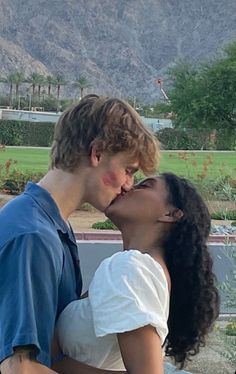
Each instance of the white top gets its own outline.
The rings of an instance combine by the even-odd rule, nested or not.
[[[167,323],[169,308],[169,294],[167,281],[162,267],[150,255],[141,253],[135,249],[117,253],[103,261],[98,268],[89,287],[89,298],[74,301],[67,306],[59,317],[57,328],[58,337],[63,353],[77,360],[98,368],[114,370],[125,370],[120,352],[116,333],[130,331],[148,325],[154,326],[163,344],[168,332]]]

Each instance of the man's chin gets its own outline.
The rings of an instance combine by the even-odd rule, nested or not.
[[[103,213],[107,216],[106,217],[111,219],[112,214],[113,210],[113,206],[114,200],[105,208]]]
[[[105,207],[103,212],[105,215],[109,214],[109,212],[112,206],[116,199],[112,199],[114,200],[110,201],[110,203]]]

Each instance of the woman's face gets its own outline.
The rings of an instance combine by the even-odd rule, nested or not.
[[[151,177],[153,178],[148,178],[135,185],[133,189],[123,195],[120,195],[106,210],[106,215],[119,227],[126,222],[130,221],[135,224],[139,223],[143,223],[143,224],[156,222],[162,220],[162,217],[166,215],[170,212],[171,206],[168,202],[168,191],[164,179],[161,177]]]

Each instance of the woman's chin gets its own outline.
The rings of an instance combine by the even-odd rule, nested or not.
[[[108,208],[107,208],[104,213],[105,213],[105,216],[110,219],[113,223],[118,229],[119,230],[121,231],[121,226],[122,226],[119,219],[116,218],[118,217],[114,214],[112,214],[112,211]]]

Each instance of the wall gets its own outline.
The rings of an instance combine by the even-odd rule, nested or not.
[[[107,257],[110,256],[118,251],[122,250],[122,242],[118,240],[116,241],[94,241],[82,240],[78,242],[79,255],[80,257],[82,275],[84,284],[83,285],[83,293],[87,290],[92,277],[96,269],[102,260]],[[236,251],[236,244],[227,246],[223,244],[213,243],[209,245],[210,251],[212,255],[214,263],[214,271],[217,277],[219,284],[226,280],[226,277],[228,277],[232,284],[232,271],[236,270],[228,256],[231,251]],[[236,308],[231,310],[225,307],[224,303],[226,299],[224,294],[221,293],[221,304],[220,313],[236,313]]]

